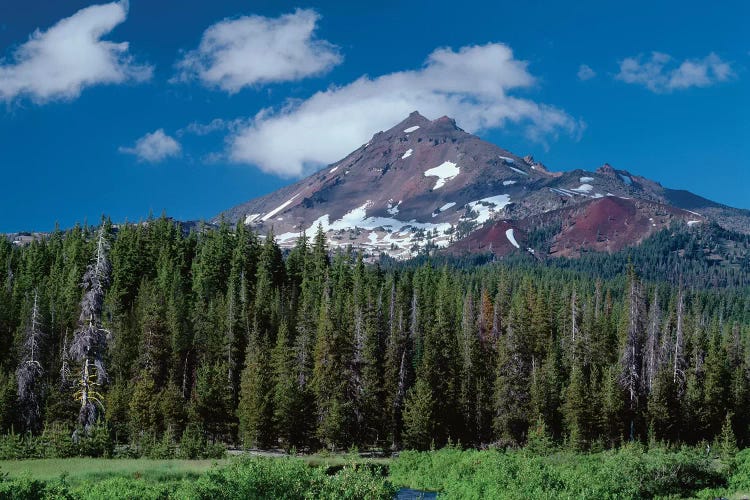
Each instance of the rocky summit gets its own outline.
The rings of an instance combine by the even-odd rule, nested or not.
[[[371,140],[339,161],[291,185],[225,211],[214,218],[234,223],[240,220],[265,234],[272,231],[281,246],[291,246],[303,231],[310,237],[322,226],[332,246],[354,246],[373,256],[384,253],[396,258],[409,258],[427,249],[444,249],[452,253],[491,252],[500,255],[524,251],[541,258],[549,256],[576,256],[587,250],[612,252],[637,243],[657,231],[679,222],[691,228],[711,221],[736,232],[750,232],[750,212],[721,205],[688,192],[665,188],[656,182],[606,164],[593,171],[577,170],[555,173],[529,155],[521,157],[460,129],[452,119],[445,116],[432,121],[415,112],[389,130],[376,133]],[[547,239],[527,238],[544,227]]]

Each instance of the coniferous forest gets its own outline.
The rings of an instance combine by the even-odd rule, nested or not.
[[[356,251],[330,252],[322,232],[310,240],[302,235],[292,250],[282,251],[271,236],[261,237],[243,225],[187,230],[165,217],[138,224],[79,227],[21,246],[0,239],[0,424],[6,457],[39,439],[56,453],[108,454],[117,445],[136,455],[181,443],[181,452],[194,456],[225,446],[297,449],[427,449],[452,444],[467,447],[520,447],[539,434],[573,450],[602,450],[633,441],[696,445],[730,439],[744,447],[750,442],[750,296],[744,287],[701,288],[701,268],[667,281],[646,280],[653,272],[633,265],[607,279],[594,279],[591,272],[538,263],[513,266],[498,262],[477,266],[437,265],[426,258],[418,263],[365,263]]]

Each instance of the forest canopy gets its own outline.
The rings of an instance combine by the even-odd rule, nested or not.
[[[19,246],[0,239],[0,431],[14,435],[49,436],[53,431],[79,440],[95,436],[142,451],[148,443],[207,442],[250,447],[425,449],[458,442],[466,446],[520,446],[539,433],[578,450],[604,449],[632,440],[695,444],[727,438],[745,447],[750,439],[750,418],[745,410],[750,398],[750,295],[744,287],[700,288],[700,266],[669,281],[656,279],[652,264],[637,261],[594,279],[595,265],[611,266],[617,257],[587,259],[587,265],[490,262],[480,265],[448,266],[430,258],[399,265],[367,264],[354,249],[331,252],[321,231],[312,241],[303,236],[287,251],[243,225],[186,229],[164,217],[137,224],[78,227]]]

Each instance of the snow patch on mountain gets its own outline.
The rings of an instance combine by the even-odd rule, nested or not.
[[[260,220],[265,221],[266,221],[271,218],[275,215],[283,210],[292,203],[292,201],[301,193],[298,193],[291,197],[290,199],[267,214]]]
[[[581,193],[588,193],[592,191],[594,187],[590,184],[581,184],[579,187],[571,189],[571,191],[575,191]]]
[[[489,197],[466,204],[466,205],[470,210],[479,213],[475,220],[477,224],[481,225],[488,221],[496,211],[502,210],[506,206],[511,203],[510,196],[505,194]]]
[[[594,181],[595,179],[592,177],[580,177],[579,181],[582,183],[589,183]]]
[[[388,207],[386,211],[390,214],[395,215],[399,213],[399,208],[398,208],[401,203],[401,201],[394,205],[393,200],[389,200]]]
[[[509,168],[517,173],[521,174],[525,176],[526,176],[530,175],[526,172],[517,168],[513,167],[509,167]]]
[[[520,245],[517,242],[514,235],[514,228],[509,228],[511,229],[507,229],[505,233],[506,237],[511,244],[516,247],[520,249]]]
[[[405,129],[404,129],[403,133],[410,133],[415,131],[421,127],[417,125],[416,125]]]
[[[503,185],[506,186],[507,186],[511,185],[516,184],[517,181],[513,180],[505,180],[507,181],[503,181]]]
[[[460,172],[460,167],[457,167],[455,163],[447,161],[438,166],[424,171],[424,176],[427,177],[434,176],[438,178],[432,190],[437,190],[445,185],[446,181],[450,180],[457,176]]]
[[[401,159],[405,159],[412,155],[413,151],[413,149],[408,149],[403,155],[401,158]]]

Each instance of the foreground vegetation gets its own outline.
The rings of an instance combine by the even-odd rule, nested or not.
[[[174,461],[79,459],[0,462],[0,499],[64,498],[69,499],[129,498],[150,499],[169,499],[249,498],[260,499],[346,498],[391,499],[399,487],[439,492],[440,498],[473,499],[495,498],[500,499],[544,498],[548,499],[743,498],[750,490],[750,449],[738,453],[695,447],[670,448],[656,443],[648,447],[638,444],[628,444],[617,449],[590,453],[570,452],[555,446],[543,435],[532,435],[526,448],[518,450],[464,450],[454,447],[429,452],[404,451],[387,466],[367,461],[340,467],[315,467],[303,458],[236,458],[208,468],[207,461]]]
[[[51,481],[64,477],[67,484],[75,486],[85,483],[94,482],[117,477],[128,477],[154,483],[187,479],[195,479],[215,465],[223,466],[229,463],[229,459],[215,460],[186,460],[122,459],[68,458],[66,459],[4,460],[0,461],[0,473],[6,474],[8,478],[18,479],[26,476],[40,481]]]
[[[750,452],[743,452],[735,457],[720,458],[698,448],[668,450],[657,447],[649,449],[637,444],[625,446],[619,449],[593,453],[576,453],[551,449],[547,454],[530,450],[512,451],[464,451],[449,448],[434,452],[403,452],[390,468],[390,479],[395,484],[439,492],[440,498],[470,499],[496,498],[503,499],[547,498],[604,499],[678,498],[701,498],[734,497],[737,493],[750,490]]]
[[[396,490],[386,479],[379,466],[349,465],[330,475],[324,467],[310,467],[304,460],[293,458],[255,458],[235,459],[227,465],[215,467],[201,474],[204,463],[162,461],[150,464],[139,461],[116,460],[110,461],[99,459],[95,462],[78,462],[73,465],[83,467],[74,475],[63,474],[59,479],[42,479],[44,469],[35,468],[35,464],[29,464],[29,470],[35,470],[39,475],[24,474],[0,476],[0,499],[28,500],[41,498],[58,499],[137,499],[142,500],[174,498],[179,499],[302,499],[306,498],[325,499],[392,499]],[[157,469],[147,472],[142,469],[142,465],[154,465]],[[103,463],[104,472],[94,472]],[[62,462],[63,471],[71,464]],[[15,469],[23,469],[23,461]],[[109,468],[110,462],[120,463]]]
[[[225,445],[306,450],[438,448],[452,441],[475,447],[523,447],[531,427],[541,420],[554,441],[578,452],[616,447],[630,441],[694,445],[724,439],[750,446],[750,293],[740,288],[703,289],[695,284],[733,272],[712,268],[710,259],[697,266],[678,266],[679,261],[693,262],[703,253],[693,252],[678,260],[667,235],[653,244],[667,251],[665,260],[638,260],[649,270],[630,267],[606,280],[593,278],[590,273],[606,275],[610,265],[592,260],[589,273],[529,263],[437,268],[429,262],[383,267],[366,264],[352,251],[330,252],[322,231],[311,242],[304,237],[285,255],[272,237],[262,238],[243,225],[186,231],[164,218],[137,225],[78,228],[20,247],[0,239],[0,434],[0,458],[88,456],[170,458],[207,458],[221,455]],[[686,281],[647,282],[639,277],[674,264]]]

